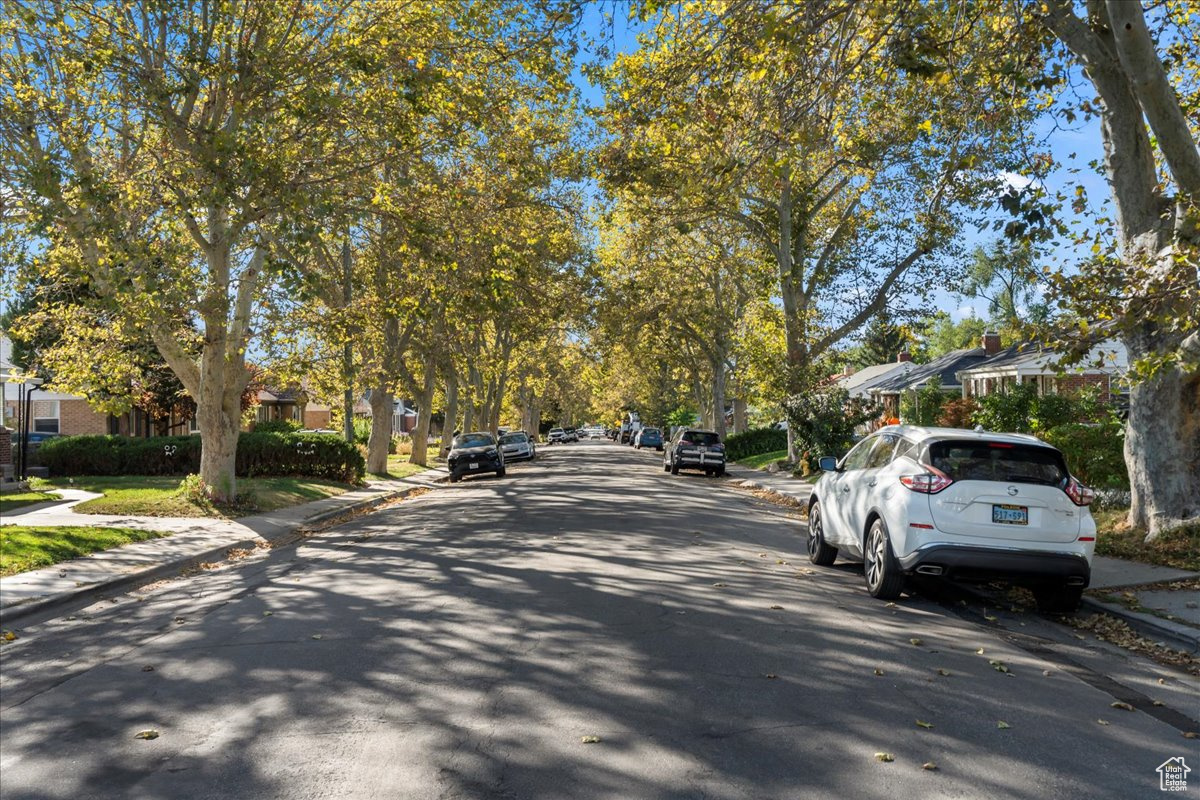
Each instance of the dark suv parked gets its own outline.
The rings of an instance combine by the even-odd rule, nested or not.
[[[725,472],[725,448],[716,432],[682,427],[666,445],[664,456],[664,470],[676,474],[682,469],[701,469],[708,475],[722,476]]]
[[[458,482],[464,475],[493,472],[500,478],[505,477],[505,462],[496,438],[491,432],[469,432],[454,437],[447,461],[448,465],[450,482]]]

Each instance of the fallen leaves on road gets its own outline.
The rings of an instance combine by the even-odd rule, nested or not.
[[[933,771],[939,770],[937,764],[933,762],[925,762],[922,766],[922,770]]]
[[[883,669],[879,668],[875,668],[874,671],[874,675],[877,676],[884,676],[885,673]]]
[[[889,602],[885,604],[885,608],[896,608],[897,604],[894,602]]]
[[[996,671],[1004,673],[1009,673],[1010,669],[1002,661],[993,659],[994,660],[989,660],[989,663]]]
[[[138,731],[134,738],[144,740],[152,740],[158,738],[160,734],[157,730],[151,729]]]
[[[1063,622],[1077,629],[1091,632],[1098,638],[1137,653],[1148,656],[1158,662],[1182,669],[1194,676],[1200,676],[1200,657],[1194,654],[1166,647],[1136,633],[1124,621],[1103,613],[1097,613],[1089,616],[1068,616],[1063,618]],[[1166,682],[1160,678],[1160,683]]]
[[[776,674],[772,673],[767,673],[764,677],[768,679],[777,679],[778,677]]]
[[[997,722],[997,729],[1009,729],[1012,727],[1006,722],[1002,720]]]
[[[324,637],[320,634],[314,634],[310,637],[314,640],[320,640]]]
[[[262,614],[265,617],[273,616],[273,612],[271,611],[263,611]]]
[[[777,605],[772,605],[768,608],[771,610],[784,610],[783,606],[776,604]]]
[[[915,720],[915,724],[920,727],[926,729],[931,729],[935,726],[933,724],[925,721],[919,720]]]
[[[711,585],[714,587],[717,588],[726,588],[727,584],[722,582],[718,582]]]
[[[1152,701],[1152,706],[1159,707],[1161,707],[1165,705],[1163,701],[1156,699]]]
[[[1047,669],[1042,671],[1043,676],[1044,676],[1048,677],[1053,675],[1053,671],[1049,669]]]
[[[983,655],[985,652],[985,650],[982,646],[975,651],[977,655]]]
[[[984,615],[984,619],[989,622],[993,622],[993,623],[998,621],[997,617],[993,615],[989,615],[985,613]]]
[[[797,571],[797,575],[810,576],[815,574],[815,570],[808,568],[802,568]]]
[[[1121,701],[1117,701],[1110,704],[1111,707],[1117,709],[1122,709],[1128,711],[1135,711],[1134,707],[1130,704],[1126,702]]]
[[[883,752],[876,752],[873,757],[878,761],[888,763],[895,761],[894,757],[891,753]]]
[[[585,744],[597,743],[601,743],[601,737],[594,735],[586,735],[581,737],[581,742]]]
[[[1196,732],[1192,731],[1187,731],[1182,734],[1184,738],[1191,739],[1195,739],[1200,738],[1200,734]]]
[[[945,669],[939,668],[936,673],[940,676],[947,677],[951,676],[952,673]]]
[[[1097,719],[1097,723],[1101,725],[1108,726],[1111,724],[1107,721],[1103,719]]]
[[[3,632],[2,639],[5,642],[11,642],[16,640],[19,638],[15,632],[9,630]]]
[[[920,646],[923,644],[923,640],[919,638],[910,638],[909,641],[914,646]]]
[[[141,668],[141,672],[151,672],[155,671],[155,667],[151,665],[146,665]]]

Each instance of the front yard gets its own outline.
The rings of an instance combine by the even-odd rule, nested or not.
[[[1098,532],[1095,551],[1097,555],[1119,558],[1200,572],[1200,526],[1195,525],[1184,527],[1160,536],[1149,545],[1144,542],[1145,530],[1130,528],[1126,522],[1127,511],[1120,509],[1107,509],[1093,512]]]
[[[288,477],[243,478],[237,482],[238,492],[246,495],[252,501],[233,508],[222,508],[192,497],[180,488],[181,478],[174,476],[124,476],[102,477],[87,476],[78,478],[60,478],[36,480],[36,489],[70,488],[99,493],[105,495],[74,506],[75,511],[84,514],[116,514],[173,517],[238,517],[275,510],[340,494],[355,487],[330,480]]]
[[[56,526],[52,527],[20,526],[0,526],[0,577],[48,566],[84,555],[130,543],[161,537],[168,534],[160,531],[117,528]]]
[[[59,496],[37,491],[28,491],[0,494],[0,515],[18,508],[39,503],[60,500]]]

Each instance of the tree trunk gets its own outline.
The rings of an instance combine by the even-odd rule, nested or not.
[[[440,455],[444,459],[449,451],[453,435],[456,428],[458,412],[458,378],[452,369],[447,372],[445,393],[446,401],[445,416],[440,445]]]
[[[367,472],[376,475],[388,475],[387,463],[392,434],[392,421],[394,406],[393,394],[384,387],[376,387],[371,393],[369,401],[372,414],[372,423],[368,445]]]
[[[740,396],[733,399],[733,432],[736,434],[744,433],[747,429],[747,406],[745,398]]]
[[[1129,524],[1147,529],[1146,542],[1153,541],[1158,535],[1179,525],[1183,520],[1200,518],[1200,376],[1185,376],[1181,370],[1171,367],[1132,386],[1125,441],[1125,458],[1129,473],[1132,499],[1129,517]],[[1128,337],[1126,344],[1131,360],[1158,351],[1139,337]]]
[[[200,475],[211,498],[218,502],[232,502],[236,497],[236,457],[241,415],[240,403],[241,385],[234,394],[226,383],[229,378],[223,358],[223,347],[206,347],[201,359],[202,382],[200,395],[197,399],[197,420],[202,442],[200,466]]]
[[[423,466],[428,466],[428,441],[431,423],[433,398],[436,382],[436,363],[434,357],[426,355],[422,391],[419,401],[417,426],[412,435],[412,451],[409,462]]]
[[[711,401],[713,405],[713,429],[723,442],[726,437],[725,402],[725,392],[726,374],[723,358],[721,362],[713,365],[713,373],[711,387]]]

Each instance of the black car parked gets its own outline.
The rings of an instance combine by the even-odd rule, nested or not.
[[[469,432],[454,437],[448,458],[449,478],[451,483],[458,482],[464,475],[494,472],[499,477],[505,477],[505,464],[502,452],[494,435],[489,432]]]
[[[699,469],[710,475],[722,476],[725,472],[725,448],[716,432],[681,427],[667,444],[664,456],[663,470],[676,474],[682,469]]]

